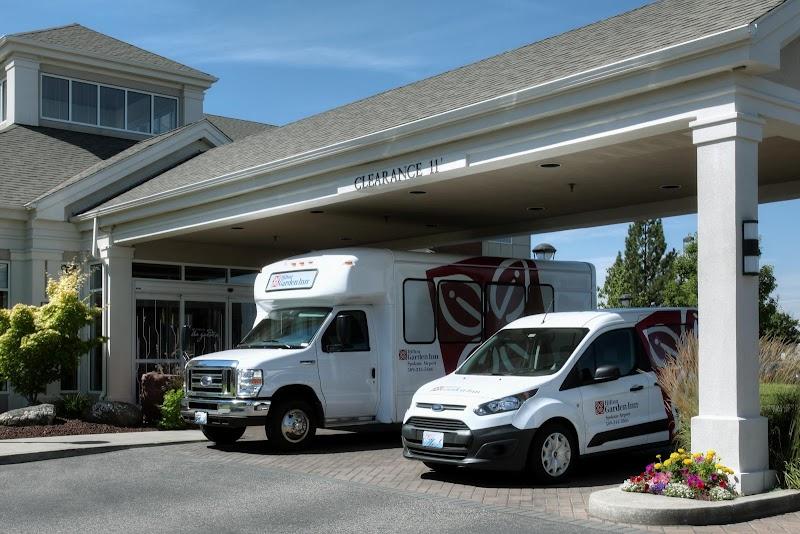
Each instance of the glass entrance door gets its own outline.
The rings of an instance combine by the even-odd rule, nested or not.
[[[183,362],[179,341],[180,323],[180,300],[176,300],[154,296],[150,299],[140,295],[136,300],[136,323],[135,358],[136,372],[135,377],[138,384],[141,375],[148,372],[158,370],[169,373],[180,372]]]
[[[226,302],[185,300],[184,304],[182,338],[182,349],[186,360],[202,355],[220,351],[226,348]]]

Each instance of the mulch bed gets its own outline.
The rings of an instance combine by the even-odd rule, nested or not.
[[[61,436],[95,434],[152,431],[157,429],[150,427],[119,427],[103,424],[87,422],[75,419],[68,419],[56,418],[53,425],[41,425],[17,427],[0,426],[0,439],[33,438],[53,436]]]

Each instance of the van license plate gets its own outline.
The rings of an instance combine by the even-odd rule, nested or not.
[[[202,425],[206,425],[208,421],[208,416],[207,412],[206,412],[199,411],[195,412],[195,418],[194,420],[195,424]]]
[[[423,437],[422,444],[424,447],[437,448],[439,449],[443,448],[443,439],[444,433],[441,432],[423,431]]]

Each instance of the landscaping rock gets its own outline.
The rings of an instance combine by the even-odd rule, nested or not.
[[[56,415],[55,405],[51,404],[40,404],[10,411],[0,414],[0,425],[5,426],[22,426],[45,425],[52,425]]]
[[[142,419],[142,412],[139,406],[123,402],[115,401],[104,401],[95,402],[89,411],[88,417],[89,421],[99,423],[123,427],[137,427],[141,425]]]
[[[141,375],[141,399],[142,413],[145,421],[149,423],[153,423],[159,420],[161,415],[159,406],[163,403],[165,393],[169,390],[175,388],[177,382],[181,377],[177,375],[166,374],[157,372],[149,372]]]

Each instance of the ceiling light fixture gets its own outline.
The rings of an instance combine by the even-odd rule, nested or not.
[[[539,165],[542,168],[557,168],[561,166],[561,164],[559,163],[552,162],[550,163],[543,163]]]
[[[426,191],[418,190],[415,190],[408,192],[413,195],[422,195],[427,193]]]
[[[308,213],[315,214],[320,214],[324,213],[324,210],[314,209],[316,210],[310,210],[310,212]]]
[[[527,211],[531,211],[533,212],[538,211],[542,211],[546,208],[539,206],[533,206],[531,207],[526,207]]]
[[[351,241],[352,239],[353,238],[347,237],[340,237],[340,241]]]
[[[682,186],[678,184],[665,184],[660,186],[660,189],[665,190],[676,190],[681,189]]]
[[[245,228],[241,226],[234,226],[230,228],[232,229],[230,230],[242,230]]]

